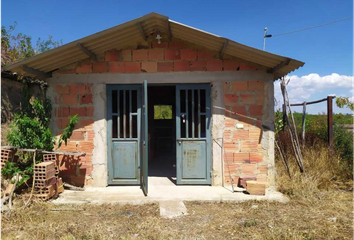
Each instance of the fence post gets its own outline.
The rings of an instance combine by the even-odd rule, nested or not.
[[[286,107],[285,102],[282,106],[283,116],[283,129],[282,130],[284,131],[286,123],[287,119],[286,121],[286,116],[287,112],[286,111]]]
[[[303,105],[303,109],[302,124],[302,144],[305,145],[305,129],[306,113],[306,102],[304,102]]]
[[[330,153],[334,152],[333,151],[333,146],[334,140],[333,135],[333,96],[328,96],[327,99],[327,115],[328,133],[328,140],[330,149]]]

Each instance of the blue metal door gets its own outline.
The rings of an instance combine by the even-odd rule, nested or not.
[[[140,148],[141,110],[141,85],[107,85],[107,130],[108,152],[108,185],[119,185],[140,184]]]
[[[142,147],[141,146],[142,151],[142,162],[141,187],[146,197],[148,193],[148,97],[147,86],[147,82],[148,81],[144,80],[142,89],[142,122],[143,126],[142,131],[142,143],[141,141]]]
[[[176,121],[177,151],[177,184],[211,184],[211,154],[210,131],[211,120],[210,97],[210,85],[206,84],[201,84],[197,85],[176,85]]]

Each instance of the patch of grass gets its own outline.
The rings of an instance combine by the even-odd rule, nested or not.
[[[256,224],[258,223],[254,220],[248,220],[250,221],[245,221],[244,226],[245,227],[250,227],[258,225]]]
[[[55,205],[49,202],[36,202],[28,208],[21,208],[22,200],[17,198],[16,209],[8,216],[2,215],[2,224],[1,235],[2,239],[73,239],[191,239],[292,239],[353,239],[353,182],[344,175],[340,159],[336,157],[329,157],[328,150],[325,145],[318,145],[303,150],[306,172],[305,176],[300,173],[290,152],[287,153],[292,179],[288,177],[280,160],[276,162],[278,189],[291,198],[290,202],[285,204],[276,202],[256,201],[250,201],[239,203],[217,203],[185,202],[189,214],[173,219],[160,218],[158,204],[136,205]]]
[[[37,203],[24,210],[16,210],[9,216],[2,216],[2,239],[135,239],[266,239],[352,239],[353,227],[352,213],[353,205],[351,193],[340,192],[342,193],[329,193],[314,205],[305,201],[293,200],[286,204],[261,201],[251,201],[240,203],[213,203],[187,202],[188,215],[173,219],[160,218],[158,204],[136,205],[65,205],[59,206],[48,203]],[[332,202],[338,194],[340,201]]]
[[[302,200],[306,199],[310,201],[321,198],[321,195],[325,194],[330,191],[348,191],[353,189],[353,182],[347,175],[347,170],[340,158],[335,155],[331,157],[329,153],[329,149],[326,145],[316,144],[315,146],[302,149],[302,153],[306,172],[304,174],[300,173],[299,169],[295,162],[295,158],[290,149],[286,155],[291,175],[290,179],[281,162],[278,158],[276,159],[277,179],[277,187],[279,191],[287,195],[293,199],[298,199]]]
[[[347,129],[343,128],[343,124],[353,124],[353,115],[351,114],[343,115],[345,114],[335,114],[333,120],[334,126],[334,151],[336,155],[340,158],[343,163],[341,167],[345,171],[341,172],[349,178],[353,179],[353,133]],[[323,148],[324,145],[328,145],[328,140],[327,115],[321,114],[315,115],[306,115],[306,133],[305,144],[307,148],[313,148],[319,151],[323,150],[319,146],[321,143]],[[291,143],[290,138],[287,131],[281,131],[277,133],[279,141],[278,141],[282,148],[285,152],[289,152],[289,148],[291,148]],[[299,135],[299,139],[301,139],[302,125],[302,114],[294,113],[294,117],[297,128],[297,131]],[[276,113],[281,116],[280,112]]]
[[[189,214],[173,219],[165,219],[160,217],[158,204],[136,205],[55,205],[49,202],[36,202],[28,208],[22,209],[22,200],[17,199],[16,208],[9,216],[2,215],[2,226],[1,233],[2,239],[73,239],[205,239],[308,239],[353,239],[353,193],[347,189],[352,187],[352,183],[340,178],[341,170],[337,158],[329,158],[325,150],[308,149],[303,151],[307,172],[305,176],[301,175],[295,165],[293,159],[289,159],[292,175],[291,180],[286,174],[281,162],[277,162],[277,178],[279,189],[291,198],[289,203],[283,203],[260,201],[250,201],[239,203],[217,203],[185,202]]]

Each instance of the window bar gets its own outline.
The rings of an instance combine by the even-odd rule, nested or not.
[[[188,91],[186,88],[185,92],[186,100],[185,98],[186,104],[185,108],[186,107],[185,124],[186,135],[185,135],[187,139],[189,138],[188,133],[188,113],[189,115],[188,106]]]
[[[125,140],[126,137],[126,90],[123,90],[123,132],[124,130],[123,134]]]
[[[192,99],[192,109],[191,107],[192,111],[192,138],[196,137],[193,135],[195,135],[194,130],[195,127],[194,126],[195,123],[194,118],[194,90],[191,90],[192,94],[191,98],[192,97],[191,101]]]
[[[201,100],[200,95],[201,92],[199,88],[198,90],[198,138],[201,138],[201,118],[200,113],[201,109],[200,98]]]
[[[117,125],[117,138],[120,138],[120,90],[117,90],[117,107],[118,111],[117,122],[118,127]]]
[[[133,127],[132,120],[132,90],[130,90],[129,93],[129,127],[130,125],[129,132],[129,138],[132,138],[132,125]]]

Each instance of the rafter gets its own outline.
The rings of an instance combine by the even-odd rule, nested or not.
[[[36,69],[31,68],[25,65],[21,65],[22,70],[30,74],[32,74],[36,76],[37,78],[42,79],[51,78],[52,76],[52,74],[51,73],[47,73]]]
[[[147,41],[147,37],[141,25],[141,22],[138,22],[137,24],[142,36],[145,41]]]
[[[282,68],[288,65],[289,65],[290,61],[290,59],[288,58],[273,68],[272,69],[268,69],[267,72],[268,73],[274,74],[275,73],[281,69]]]
[[[226,41],[225,41],[223,46],[220,52],[220,59],[222,59],[225,51],[228,45],[229,41],[227,38]]]
[[[77,43],[78,48],[87,55],[94,60],[98,59],[97,58],[96,54],[95,54],[85,47],[80,43]]]
[[[171,27],[170,26],[170,22],[168,18],[166,22],[167,28],[167,34],[170,41],[172,37]]]

